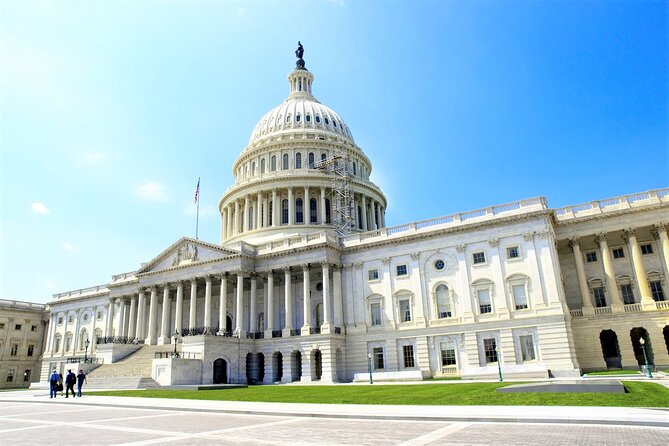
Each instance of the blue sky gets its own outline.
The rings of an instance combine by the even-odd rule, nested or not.
[[[233,182],[231,167],[262,115],[286,98],[297,39],[304,43],[307,68],[315,74],[314,95],[341,115],[373,164],[372,179],[383,188],[389,202],[386,219],[389,226],[541,195],[554,207],[669,186],[668,4],[664,1],[318,1],[76,1],[60,2],[0,1],[0,298],[45,302],[55,293],[108,282],[112,274],[135,270],[182,236],[195,234],[193,191],[201,176],[200,239],[219,243],[218,199]]]

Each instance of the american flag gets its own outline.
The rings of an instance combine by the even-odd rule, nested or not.
[[[200,184],[200,178],[198,178],[198,181],[194,195],[194,203],[197,204],[199,196]]]

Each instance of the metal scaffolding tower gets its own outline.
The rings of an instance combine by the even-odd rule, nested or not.
[[[349,172],[350,158],[347,153],[337,149],[333,155],[316,163],[314,167],[331,173],[332,185],[330,194],[334,209],[333,224],[335,230],[341,238],[351,233],[353,226],[353,220],[352,213],[353,207],[351,189],[351,177]]]

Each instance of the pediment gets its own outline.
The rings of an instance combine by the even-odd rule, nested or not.
[[[142,274],[170,269],[176,267],[222,259],[239,253],[213,244],[186,237],[181,238],[150,261],[142,265],[137,274]]]

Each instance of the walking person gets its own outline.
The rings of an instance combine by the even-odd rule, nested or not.
[[[87,383],[86,379],[86,375],[84,374],[83,370],[80,370],[76,377],[77,379],[77,388],[78,386],[77,392],[77,396],[80,397],[82,396],[81,390],[84,383],[85,382]]]
[[[66,378],[65,382],[66,386],[65,394],[65,398],[68,398],[69,394],[70,390],[74,399],[75,395],[76,396],[74,389],[74,385],[76,384],[77,379],[75,374],[69,368]]]
[[[54,369],[49,379],[50,389],[50,398],[55,398],[57,395],[58,388],[59,376],[58,372]]]

